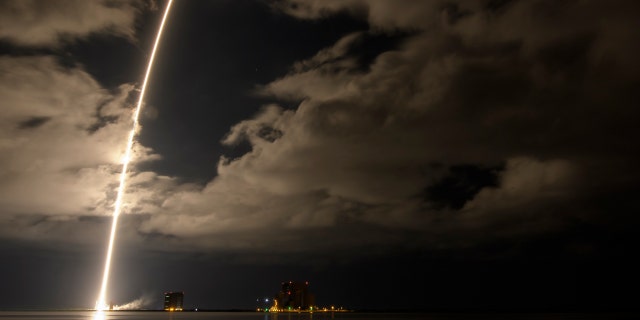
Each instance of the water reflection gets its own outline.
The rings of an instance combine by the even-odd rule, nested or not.
[[[104,311],[100,311],[102,310],[98,311],[94,311],[94,313],[92,317],[93,320],[105,320],[105,315]]]
[[[470,319],[503,320],[523,319],[528,320],[552,320],[571,319],[594,320],[631,319],[635,320],[640,319],[637,315],[629,316],[622,314],[598,314],[594,315],[574,314],[549,315],[545,314],[482,314],[478,315],[472,314],[443,314],[393,313],[321,312],[283,312],[279,313],[249,312],[176,312],[152,311],[104,311],[100,312],[87,310],[83,311],[0,311],[0,320],[135,320],[466,320]]]
[[[429,314],[411,313],[337,313],[326,312],[302,313],[293,312],[287,313],[233,312],[178,312],[148,311],[108,311],[98,312],[91,310],[83,311],[0,311],[0,320],[136,320],[329,320],[333,319],[348,320],[466,320],[470,319],[503,320],[521,319],[526,320],[559,320],[570,319],[593,320],[627,319],[632,320],[640,319],[637,313],[628,313],[562,314],[472,314],[467,313],[459,314],[433,313]]]
[[[70,320],[205,320],[301,320],[330,320],[334,319],[333,312],[323,312],[318,314],[306,312],[297,312],[275,313],[267,312],[263,313],[253,312],[175,312],[153,311],[87,311],[83,312],[70,312],[63,317]]]

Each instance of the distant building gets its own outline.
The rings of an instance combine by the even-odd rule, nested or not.
[[[307,310],[312,309],[315,304],[315,296],[309,292],[309,282],[296,282],[290,281],[281,283],[281,291],[276,296],[274,300],[274,306],[281,310]]]
[[[183,309],[183,303],[184,293],[182,292],[165,292],[164,295],[164,310],[167,311],[182,311]]]

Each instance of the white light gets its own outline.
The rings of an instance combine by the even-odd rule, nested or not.
[[[169,13],[173,0],[169,0],[161,23],[158,31],[149,61],[143,83],[140,93],[138,102],[133,117],[133,127],[130,132],[128,138],[127,145],[123,159],[123,164],[120,176],[118,189],[113,214],[113,218],[109,240],[104,270],[102,282],[95,308],[97,310],[107,310],[108,306],[106,303],[106,293],[110,270],[112,254],[116,234],[117,224],[121,209],[126,183],[126,177],[129,163],[131,158],[131,154],[135,135],[137,131],[139,115],[141,110],[148,81],[152,68],[155,56],[165,23]]]
[[[105,320],[105,315],[103,310],[97,310],[93,315],[93,320]]]

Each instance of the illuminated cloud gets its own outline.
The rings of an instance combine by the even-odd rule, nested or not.
[[[92,33],[110,33],[132,39],[134,38],[134,24],[136,12],[136,1],[98,1],[64,0],[42,1],[30,0],[22,1],[0,1],[0,39],[7,40],[19,45],[30,46],[57,46],[63,42],[85,37]]]
[[[86,216],[106,216],[110,214],[114,198],[120,159],[123,153],[123,142],[131,124],[131,110],[130,94],[135,91],[133,86],[124,84],[113,93],[103,88],[88,74],[80,68],[63,69],[52,57],[0,57],[0,94],[3,98],[3,106],[0,111],[0,204],[3,221],[12,223],[2,223],[4,235],[22,238],[34,238],[51,237],[61,239],[79,239],[83,231],[94,230],[90,219],[82,220]],[[136,146],[136,161],[146,161],[156,158],[147,147]],[[140,183],[141,177],[134,177],[134,185]],[[88,226],[74,229],[73,225]]]
[[[615,130],[615,126],[632,127],[628,113],[632,108],[625,82],[634,76],[627,66],[637,71],[637,63],[626,53],[623,38],[633,47],[637,28],[620,29],[638,22],[621,10],[601,7],[599,2],[561,6],[548,0],[497,4],[377,1],[279,1],[273,6],[299,18],[314,19],[345,11],[370,22],[371,31],[346,35],[332,46],[292,66],[290,73],[256,89],[259,94],[280,101],[296,101],[300,104],[293,110],[269,104],[253,118],[234,125],[222,142],[230,146],[247,140],[253,149],[237,159],[221,158],[217,177],[201,190],[186,190],[169,196],[158,212],[141,223],[142,231],[176,236],[196,246],[254,249],[273,246],[288,251],[323,247],[322,230],[332,230],[332,246],[356,246],[375,243],[384,246],[419,244],[437,247],[476,244],[507,234],[533,234],[562,228],[568,220],[587,221],[598,218],[585,195],[593,193],[584,181],[613,186],[621,172],[638,173],[625,159],[635,143]],[[359,42],[383,33],[402,38],[399,45],[382,51],[365,69],[358,65],[358,52],[351,49]],[[272,230],[284,230],[296,241],[284,246]],[[460,167],[490,178],[461,178]],[[350,238],[351,232],[362,232],[361,243]],[[441,185],[450,195],[433,193]],[[557,9],[568,14],[547,14]],[[604,36],[615,33],[617,41]],[[609,14],[600,20],[601,11]],[[614,168],[613,163],[627,163]]]
[[[135,173],[130,180],[125,211],[129,222],[123,228],[122,241],[170,251],[255,250],[269,249],[272,253],[349,250],[366,247],[438,248],[471,246],[510,236],[524,236],[560,230],[572,221],[591,222],[600,220],[603,208],[609,208],[604,190],[625,190],[638,172],[629,151],[635,148],[637,113],[630,88],[640,68],[630,53],[637,49],[637,19],[622,8],[613,9],[598,2],[558,4],[552,1],[501,2],[343,1],[279,1],[273,6],[300,19],[316,19],[343,12],[368,22],[370,30],[346,34],[330,46],[292,65],[288,74],[256,88],[254,93],[274,101],[252,117],[233,125],[220,143],[229,146],[248,143],[252,149],[241,156],[219,159],[217,176],[204,185],[185,183],[178,177],[149,171]],[[16,214],[33,213],[85,216],[108,214],[117,169],[116,165],[128,127],[126,101],[132,87],[124,85],[117,94],[106,92],[80,69],[62,70],[49,58],[3,58],[13,74],[3,74],[1,91],[17,107],[3,110],[3,168],[15,168],[0,188],[0,200]],[[358,46],[378,37],[395,40],[377,48],[377,55],[364,60]],[[62,224],[58,221],[34,222],[26,216],[19,217],[21,225],[32,230]],[[144,146],[137,146],[142,160],[160,157]],[[36,152],[54,160],[37,162]],[[24,189],[39,197],[26,199]],[[16,73],[29,81],[15,81]],[[85,224],[79,217],[69,223]],[[49,83],[66,83],[61,88]]]
[[[93,217],[107,217],[111,214],[126,135],[130,129],[132,106],[137,92],[132,84],[125,84],[112,88],[105,88],[79,65],[73,66],[64,65],[57,57],[39,54],[35,51],[27,56],[7,55],[0,57],[0,92],[3,102],[0,112],[0,200],[3,237],[12,238],[50,240],[88,244],[95,234],[101,232],[103,220]],[[143,3],[138,1],[4,1],[0,3],[0,39],[10,46],[51,47],[60,48],[76,40],[94,34],[113,35],[134,40],[134,20]],[[160,177],[132,173],[134,182],[126,198],[125,211],[136,213],[144,203],[137,204],[136,186],[149,179],[165,179]],[[143,162],[160,158],[146,147],[136,143],[133,152],[135,162]],[[153,199],[145,194],[148,203]]]

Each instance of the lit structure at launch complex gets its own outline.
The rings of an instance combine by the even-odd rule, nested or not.
[[[315,295],[309,291],[309,281],[301,282],[287,281],[289,282],[282,282],[280,291],[271,299],[269,298],[260,298],[255,301],[260,303],[265,302],[263,306],[257,308],[257,312],[295,312],[299,313],[304,312],[310,313],[319,312],[349,312],[353,310],[333,306],[317,307],[315,299]],[[272,301],[272,305],[268,304]]]
[[[183,305],[184,293],[182,292],[165,292],[164,295],[164,304],[163,309],[166,311],[182,311],[183,309]]]
[[[281,289],[279,293],[277,293],[274,299],[274,304],[269,311],[293,311],[308,310],[313,311],[315,304],[315,297],[309,290],[309,282],[296,282],[290,281],[281,283]]]

